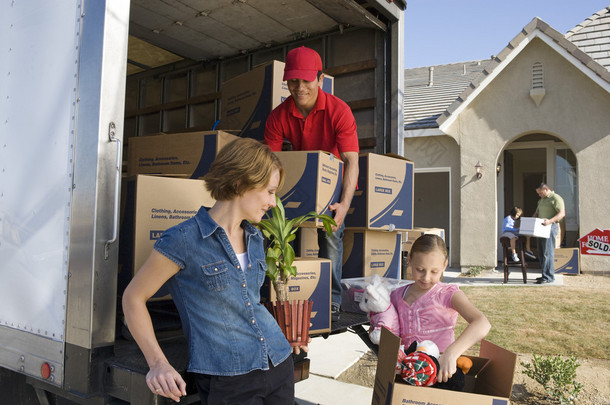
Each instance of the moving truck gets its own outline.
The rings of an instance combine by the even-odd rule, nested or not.
[[[120,307],[119,254],[121,243],[121,191],[126,181],[124,165],[129,138],[157,133],[213,129],[221,114],[222,83],[271,60],[283,60],[287,50],[304,44],[321,52],[326,73],[334,78],[334,93],[349,103],[356,117],[362,151],[403,153],[396,141],[402,128],[403,14],[407,4],[401,0],[227,0],[217,1],[189,0],[56,0],[4,1],[0,7],[0,115],[0,404],[163,404],[166,399],[152,395],[144,382],[148,366],[123,325]],[[169,358],[182,372],[186,363],[186,345],[179,333],[164,335],[164,321],[174,325],[177,318],[169,300],[158,311],[159,338]],[[188,403],[196,398],[194,392],[181,402]]]

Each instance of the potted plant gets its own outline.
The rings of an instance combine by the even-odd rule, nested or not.
[[[272,312],[289,341],[293,345],[299,345],[306,344],[308,340],[309,322],[313,301],[289,301],[288,286],[289,277],[297,275],[297,268],[293,264],[295,253],[291,243],[295,240],[298,227],[306,221],[312,219],[320,219],[329,236],[332,232],[332,226],[336,224],[332,217],[325,214],[318,214],[314,211],[289,220],[285,217],[285,211],[280,198],[276,196],[276,206],[271,209],[271,217],[268,212],[265,218],[257,224],[268,241],[266,252],[267,276],[272,282],[277,299],[274,303],[266,303],[268,309]]]

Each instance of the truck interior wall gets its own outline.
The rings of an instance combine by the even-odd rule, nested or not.
[[[127,77],[125,137],[139,136],[162,132],[178,132],[186,130],[210,130],[220,115],[220,92],[222,82],[242,74],[262,63],[273,60],[284,60],[285,54],[292,47],[304,45],[316,50],[322,57],[326,72],[335,77],[335,94],[348,103],[352,109],[356,118],[362,151],[385,153],[385,110],[386,68],[384,58],[386,34],[381,31],[369,29],[353,29],[338,33],[334,33],[264,50],[214,63],[192,61],[190,67],[183,62]]]

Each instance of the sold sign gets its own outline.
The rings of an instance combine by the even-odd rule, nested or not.
[[[610,256],[610,230],[601,230],[597,228],[585,236],[584,236],[579,239],[580,247],[580,254],[599,255],[606,255]]]

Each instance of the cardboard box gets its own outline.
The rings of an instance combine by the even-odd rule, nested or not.
[[[286,82],[282,80],[283,76],[285,63],[275,60],[260,65],[249,71],[224,82],[221,89],[221,120],[218,128],[229,130],[239,130],[242,137],[248,137],[263,140],[266,120],[271,111],[290,96]],[[322,89],[326,92],[332,94],[334,89],[334,80],[332,76],[324,75]]]
[[[401,271],[401,234],[397,232],[346,229],[344,234],[343,243],[343,267],[342,278],[352,278],[365,277],[377,274],[382,277],[400,279]]]
[[[541,238],[550,238],[551,226],[547,226],[543,225],[544,219],[532,217],[521,217],[520,220],[519,235],[526,235]]]
[[[372,405],[393,405],[416,404],[453,405],[457,404],[480,405],[508,405],[510,401],[517,355],[485,340],[481,342],[480,353],[479,357],[468,356],[473,362],[473,366],[466,376],[465,392],[445,390],[429,387],[419,387],[406,384],[395,373],[396,364],[400,342],[400,338],[394,335],[386,329],[382,328],[378,357],[378,361],[372,400]]]
[[[353,228],[363,228],[381,230],[405,230],[413,227],[413,205],[414,167],[413,163],[401,157],[394,155],[380,155],[372,153],[364,153],[359,156],[359,167],[358,188],[354,195],[351,206],[345,220],[346,227]]]
[[[125,212],[121,228],[119,260],[122,265],[119,275],[120,293],[124,289],[133,276],[144,263],[153,249],[154,244],[164,231],[194,216],[201,206],[211,207],[215,201],[205,188],[203,180],[139,175],[126,181]],[[163,288],[152,298],[169,298],[167,289]]]
[[[414,228],[406,231],[402,232],[403,236],[402,241],[402,250],[406,252],[410,251],[412,245],[416,239],[425,234],[434,234],[440,236],[445,241],[445,230],[441,228]]]
[[[554,269],[555,273],[572,274],[576,275],[580,274],[580,253],[579,248],[556,248],[554,254]]]
[[[298,240],[296,253],[298,257],[310,257],[317,258],[319,251],[318,236],[318,232],[317,228],[305,227],[300,227],[298,231]]]
[[[366,288],[372,281],[372,276],[367,277],[353,278],[345,278],[341,280],[342,291],[341,296],[342,294],[341,308],[343,311],[355,313],[366,313],[360,309],[359,305],[363,298],[363,294]],[[382,278],[382,283],[391,291],[399,287],[413,283],[410,281],[387,278]]]
[[[300,300],[313,300],[313,305],[311,319],[311,323],[310,334],[325,333],[330,332],[331,324],[330,310],[331,306],[331,261],[327,259],[309,258],[296,258],[293,263],[297,268],[297,276],[291,278],[288,283],[289,291],[289,299]],[[261,290],[261,302],[276,300],[276,294],[271,282],[267,277]]]
[[[154,135],[128,138],[128,163],[127,168],[129,177],[138,174],[173,175],[194,178],[200,178],[209,171],[210,166],[220,149],[230,142],[238,137],[223,131],[204,131],[200,132],[190,132]]]
[[[343,162],[330,153],[319,151],[288,151],[284,152],[275,152],[279,158],[285,170],[285,178],[282,188],[278,190],[277,194],[282,200],[287,218],[293,218],[314,211],[319,214],[327,214],[332,216],[329,206],[340,200],[342,189],[342,180]],[[305,222],[302,226],[322,226],[322,222],[318,220]]]

